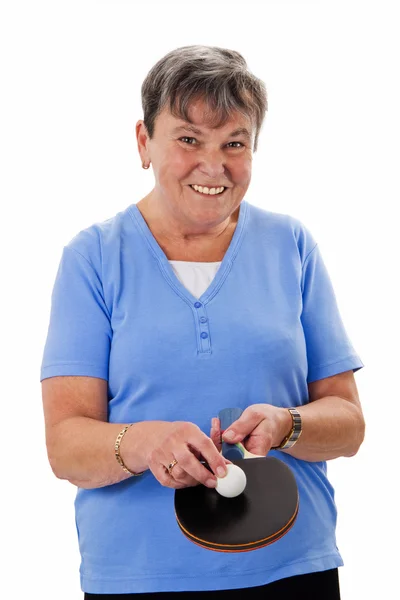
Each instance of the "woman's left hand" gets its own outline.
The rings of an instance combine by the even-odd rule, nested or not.
[[[290,413],[287,409],[267,404],[253,404],[245,409],[240,417],[221,435],[224,442],[235,443],[242,442],[245,448],[250,452],[256,455],[265,456],[272,447],[278,446],[289,432],[292,426],[292,421]],[[220,422],[219,418],[213,418],[211,432],[210,436],[216,446],[221,450],[222,446],[221,441],[221,437]],[[229,439],[227,435],[229,431],[233,431],[235,435]]]

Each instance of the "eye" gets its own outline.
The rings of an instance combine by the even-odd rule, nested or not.
[[[195,138],[189,137],[183,137],[178,139],[180,140],[178,141],[189,140],[195,140]],[[191,145],[193,144],[188,144]]]
[[[185,140],[192,140],[196,141],[196,138],[184,136],[186,137],[183,137],[179,138],[179,141],[184,141],[184,143],[186,143]],[[234,146],[234,148],[238,148],[244,147],[244,144],[240,143],[242,142],[234,141],[236,142],[231,142],[227,144],[228,146],[231,144],[239,144],[239,146]],[[189,145],[194,145],[190,143],[189,143]]]

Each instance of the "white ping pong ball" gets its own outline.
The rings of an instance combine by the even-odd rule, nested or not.
[[[227,474],[221,478],[217,477],[217,484],[215,490],[221,495],[228,498],[232,498],[237,496],[241,494],[244,490],[247,482],[245,473],[241,468],[236,465],[232,464],[227,464]]]

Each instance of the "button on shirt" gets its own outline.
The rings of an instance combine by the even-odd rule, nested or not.
[[[61,375],[83,375],[108,380],[109,422],[126,423],[148,420],[191,421],[209,436],[211,420],[222,408],[236,406],[243,409],[255,403],[268,403],[283,407],[297,407],[309,402],[307,383],[350,370],[356,371],[363,366],[347,335],[336,304],[335,295],[317,243],[306,227],[296,218],[264,210],[242,200],[235,231],[222,262],[190,265],[180,261],[168,261],[135,203],[104,222],[97,223],[78,233],[63,249],[53,289],[49,327],[42,362],[40,379]],[[336,512],[334,491],[327,477],[326,462],[307,462],[273,450],[269,454],[282,460],[293,470],[299,487],[299,513],[293,528],[277,542],[256,551],[241,553],[220,553],[201,548],[182,535],[176,522],[174,511],[174,490],[161,485],[150,472],[102,488],[77,490],[75,509],[81,561],[80,574],[82,591],[100,594],[228,589],[262,585],[283,577],[338,567],[343,564],[335,539]]]

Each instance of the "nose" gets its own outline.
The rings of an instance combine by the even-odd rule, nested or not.
[[[200,159],[198,167],[199,172],[205,177],[212,181],[217,179],[225,173],[225,164],[226,156],[218,150],[214,152],[210,152],[204,153]]]

